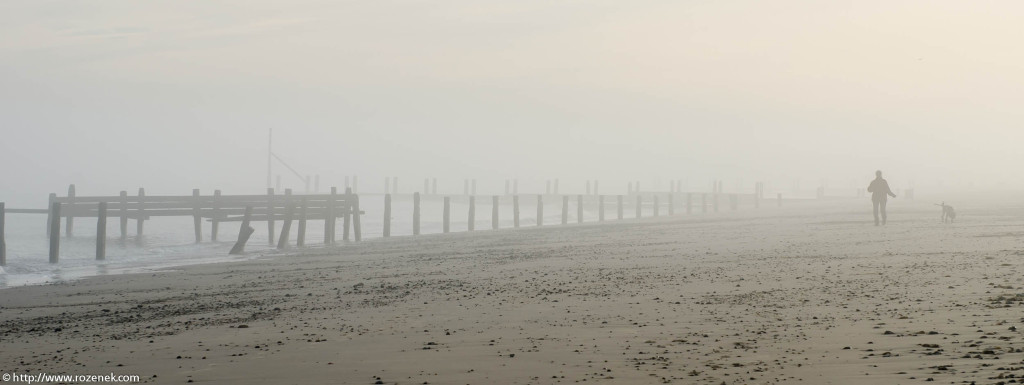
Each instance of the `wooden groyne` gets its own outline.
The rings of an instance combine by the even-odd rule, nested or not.
[[[0,267],[6,264],[6,243],[4,228],[6,214],[46,214],[50,263],[57,263],[60,258],[61,228],[68,237],[73,236],[75,221],[87,218],[96,220],[96,260],[104,260],[106,251],[108,217],[119,222],[119,239],[123,242],[129,238],[129,222],[134,220],[136,240],[141,241],[147,221],[157,217],[193,217],[195,243],[204,241],[204,222],[209,223],[209,240],[218,241],[220,224],[226,222],[242,222],[231,254],[241,254],[254,231],[251,222],[266,222],[269,245],[282,249],[291,246],[294,224],[294,246],[307,246],[307,221],[324,221],[323,244],[336,244],[337,221],[342,220],[342,241],[360,241],[362,237],[360,195],[353,192],[358,178],[346,178],[346,191],[340,194],[334,186],[328,194],[292,194],[289,188],[279,195],[273,187],[258,195],[223,195],[219,189],[205,195],[195,188],[190,195],[165,196],[148,194],[141,188],[130,196],[126,190],[111,196],[78,196],[74,185],[69,186],[67,196],[50,195],[47,209],[10,209],[0,202]],[[711,192],[684,192],[681,180],[671,181],[668,191],[641,191],[639,182],[629,182],[626,195],[599,195],[599,181],[587,180],[585,194],[559,194],[559,179],[546,180],[545,194],[534,194],[536,201],[536,226],[544,226],[545,201],[560,203],[560,225],[570,225],[570,212],[575,212],[575,223],[584,224],[585,207],[596,210],[596,221],[605,222],[607,210],[614,210],[613,218],[624,221],[628,203],[632,210],[631,217],[641,219],[647,213],[654,217],[721,211],[721,200],[727,203],[729,211],[736,210],[742,205],[759,209],[765,193],[765,183],[755,182],[752,194],[724,193],[722,181],[712,183]],[[441,232],[446,233],[453,231],[451,224],[453,201],[466,203],[466,231],[476,231],[477,197],[490,198],[491,212],[491,229],[500,229],[499,206],[512,205],[512,228],[520,228],[520,207],[519,180],[505,179],[505,195],[475,195],[476,179],[464,179],[463,195],[436,195],[437,180],[429,178],[423,181],[423,193],[398,194],[398,177],[385,178],[385,194],[363,194],[384,197],[382,237],[392,237],[393,201],[412,201],[412,236],[421,235],[421,201],[443,201]],[[783,202],[780,192],[776,197],[779,208]]]

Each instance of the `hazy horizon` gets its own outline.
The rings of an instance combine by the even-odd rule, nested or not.
[[[7,1],[0,4],[0,125],[2,136],[0,200],[10,205],[40,207],[48,192],[64,193],[71,182],[84,194],[103,195],[143,187],[159,193],[188,194],[191,188],[237,192],[259,191],[265,186],[267,129],[274,128],[274,151],[303,173],[321,176],[323,186],[342,186],[344,175],[359,175],[362,191],[380,191],[385,176],[399,176],[404,190],[411,190],[429,176],[448,182],[444,189],[461,192],[461,179],[475,177],[496,187],[506,178],[540,180],[561,177],[563,192],[582,189],[566,181],[601,180],[603,191],[625,190],[624,182],[686,179],[693,190],[717,179],[751,186],[760,179],[786,187],[798,179],[802,185],[865,186],[880,168],[895,187],[1006,189],[1023,188],[1022,180],[1005,175],[1009,166],[1023,164],[1020,100],[1024,100],[1024,55],[1014,42],[1021,29],[1017,18],[1024,4],[1006,1],[970,3],[952,1],[823,3],[807,1],[764,2],[554,1],[483,3],[458,0],[443,2],[334,2],[330,1],[136,2]],[[289,188],[301,185],[282,167],[274,165]]]

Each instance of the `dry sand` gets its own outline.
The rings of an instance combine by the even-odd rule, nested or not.
[[[1017,206],[958,208],[962,218],[954,225],[940,223],[938,209],[921,202],[893,201],[889,227],[872,227],[869,202],[833,201],[796,208],[773,208],[600,224],[396,238],[274,256],[250,262],[197,266],[162,273],[98,277],[74,282],[0,290],[0,371],[84,374],[137,374],[151,383],[551,384],[562,383],[676,383],[680,384],[799,383],[817,384],[1018,383],[1024,380],[1024,292],[1022,276],[1024,208]]]

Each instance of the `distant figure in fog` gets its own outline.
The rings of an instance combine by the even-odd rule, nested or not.
[[[872,193],[873,210],[874,214],[875,224],[877,227],[879,224],[879,214],[881,214],[881,224],[886,225],[886,207],[888,196],[897,197],[891,190],[886,180],[882,178],[882,173],[880,170],[876,172],[876,177],[869,185],[867,189],[868,192]]]

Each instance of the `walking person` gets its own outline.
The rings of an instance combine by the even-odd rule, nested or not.
[[[872,193],[873,210],[875,222],[875,226],[879,226],[879,215],[881,215],[881,225],[885,225],[887,217],[886,212],[886,207],[888,196],[895,198],[896,196],[891,190],[886,180],[882,178],[882,171],[879,170],[875,172],[876,178],[872,180],[867,189],[868,192]]]

